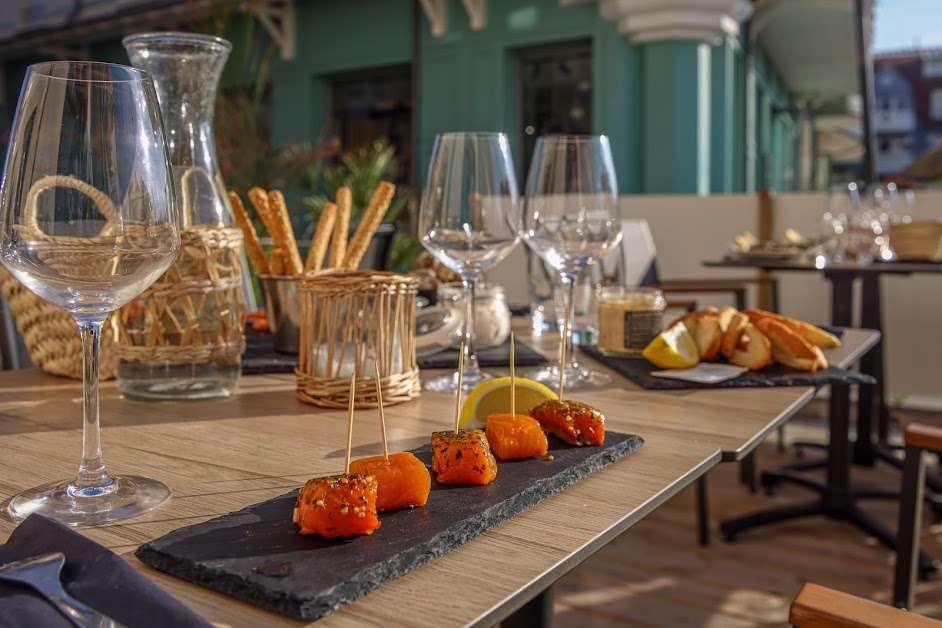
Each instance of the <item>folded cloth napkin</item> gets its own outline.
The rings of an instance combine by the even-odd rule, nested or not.
[[[0,545],[0,565],[53,552],[62,552],[67,559],[60,575],[65,590],[78,600],[128,627],[179,627],[208,628],[212,626],[136,570],[122,558],[113,552],[54,520],[33,513],[19,525],[4,545]],[[0,581],[0,626],[75,627],[52,604],[32,589]]]

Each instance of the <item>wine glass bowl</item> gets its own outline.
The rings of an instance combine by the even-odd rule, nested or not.
[[[36,511],[70,525],[97,524],[131,517],[156,507],[169,497],[169,489],[158,481],[136,476],[110,476],[102,460],[98,415],[99,332],[107,316],[149,287],[172,263],[179,252],[180,240],[170,167],[153,84],[147,73],[129,67],[105,63],[56,61],[34,65],[28,69],[14,119],[0,191],[0,261],[27,289],[75,317],[83,343],[84,398],[83,455],[76,479],[32,488],[7,500],[0,508],[0,515],[16,521]]]
[[[528,373],[527,377],[553,386],[561,380],[564,388],[589,388],[608,384],[611,380],[607,374],[581,367],[572,355],[569,347],[572,334],[574,285],[581,271],[604,257],[620,242],[621,236],[617,184],[609,142],[606,136],[549,136],[538,138],[528,174],[525,195],[525,206],[521,223],[522,237],[528,246],[558,272],[562,284],[566,324],[560,326],[563,357],[559,366],[547,367]]]
[[[490,377],[481,371],[477,363],[474,339],[475,284],[485,270],[503,260],[519,242],[519,226],[518,192],[508,137],[502,133],[444,133],[437,136],[433,148],[420,210],[418,232],[422,244],[432,255],[448,268],[461,276],[465,294],[464,338],[465,342],[463,381],[457,382],[457,374],[437,377],[425,382],[425,389],[442,392],[454,392],[458,386],[466,392]]]

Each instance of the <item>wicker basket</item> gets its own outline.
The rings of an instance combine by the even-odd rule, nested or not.
[[[891,225],[890,230],[890,244],[900,260],[925,261],[938,262],[942,261],[942,222],[934,220],[925,220]]]
[[[350,376],[356,372],[355,408],[374,408],[378,406],[374,361],[378,363],[384,406],[411,400],[420,394],[419,372],[415,352],[415,300],[418,285],[416,279],[388,272],[329,270],[307,275],[299,279],[301,313],[300,352],[296,394],[301,401],[328,408],[347,408],[349,403]]]
[[[78,328],[74,319],[67,313],[39,297],[27,288],[0,265],[0,293],[9,305],[18,330],[23,337],[30,358],[33,364],[52,374],[78,379],[83,377],[83,352]],[[100,378],[104,380],[114,377],[116,368],[114,316],[110,316],[102,328],[100,362]]]

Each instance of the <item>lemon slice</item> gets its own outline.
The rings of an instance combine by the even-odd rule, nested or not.
[[[463,404],[459,420],[459,429],[482,428],[486,427],[486,419],[489,415],[499,413],[508,413],[510,409],[510,397],[511,381],[510,377],[502,377],[483,382],[473,389]],[[531,408],[545,401],[558,399],[557,395],[550,389],[541,383],[518,376],[515,380],[515,414],[528,415]]]
[[[683,323],[679,323],[656,337],[642,352],[642,356],[656,366],[667,369],[681,369],[696,366],[700,360],[697,346],[692,336]]]

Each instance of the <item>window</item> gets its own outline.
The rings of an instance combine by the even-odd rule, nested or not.
[[[410,171],[412,151],[411,118],[412,114],[411,75],[409,65],[375,68],[364,71],[333,76],[329,81],[330,91],[331,133],[338,139],[343,152],[355,151],[367,147],[376,140],[385,140],[396,149],[395,158],[396,183],[407,183],[411,181]]]
[[[942,88],[935,88],[930,93],[930,117],[935,120],[942,120]]]
[[[591,42],[574,42],[544,47],[522,49],[517,52],[519,85],[520,136],[523,153],[518,165],[523,181],[537,139],[541,134],[592,134],[592,94],[593,90]]]
[[[922,69],[923,77],[928,78],[938,77],[942,76],[942,59],[935,59],[933,60],[924,60],[923,62]]]

